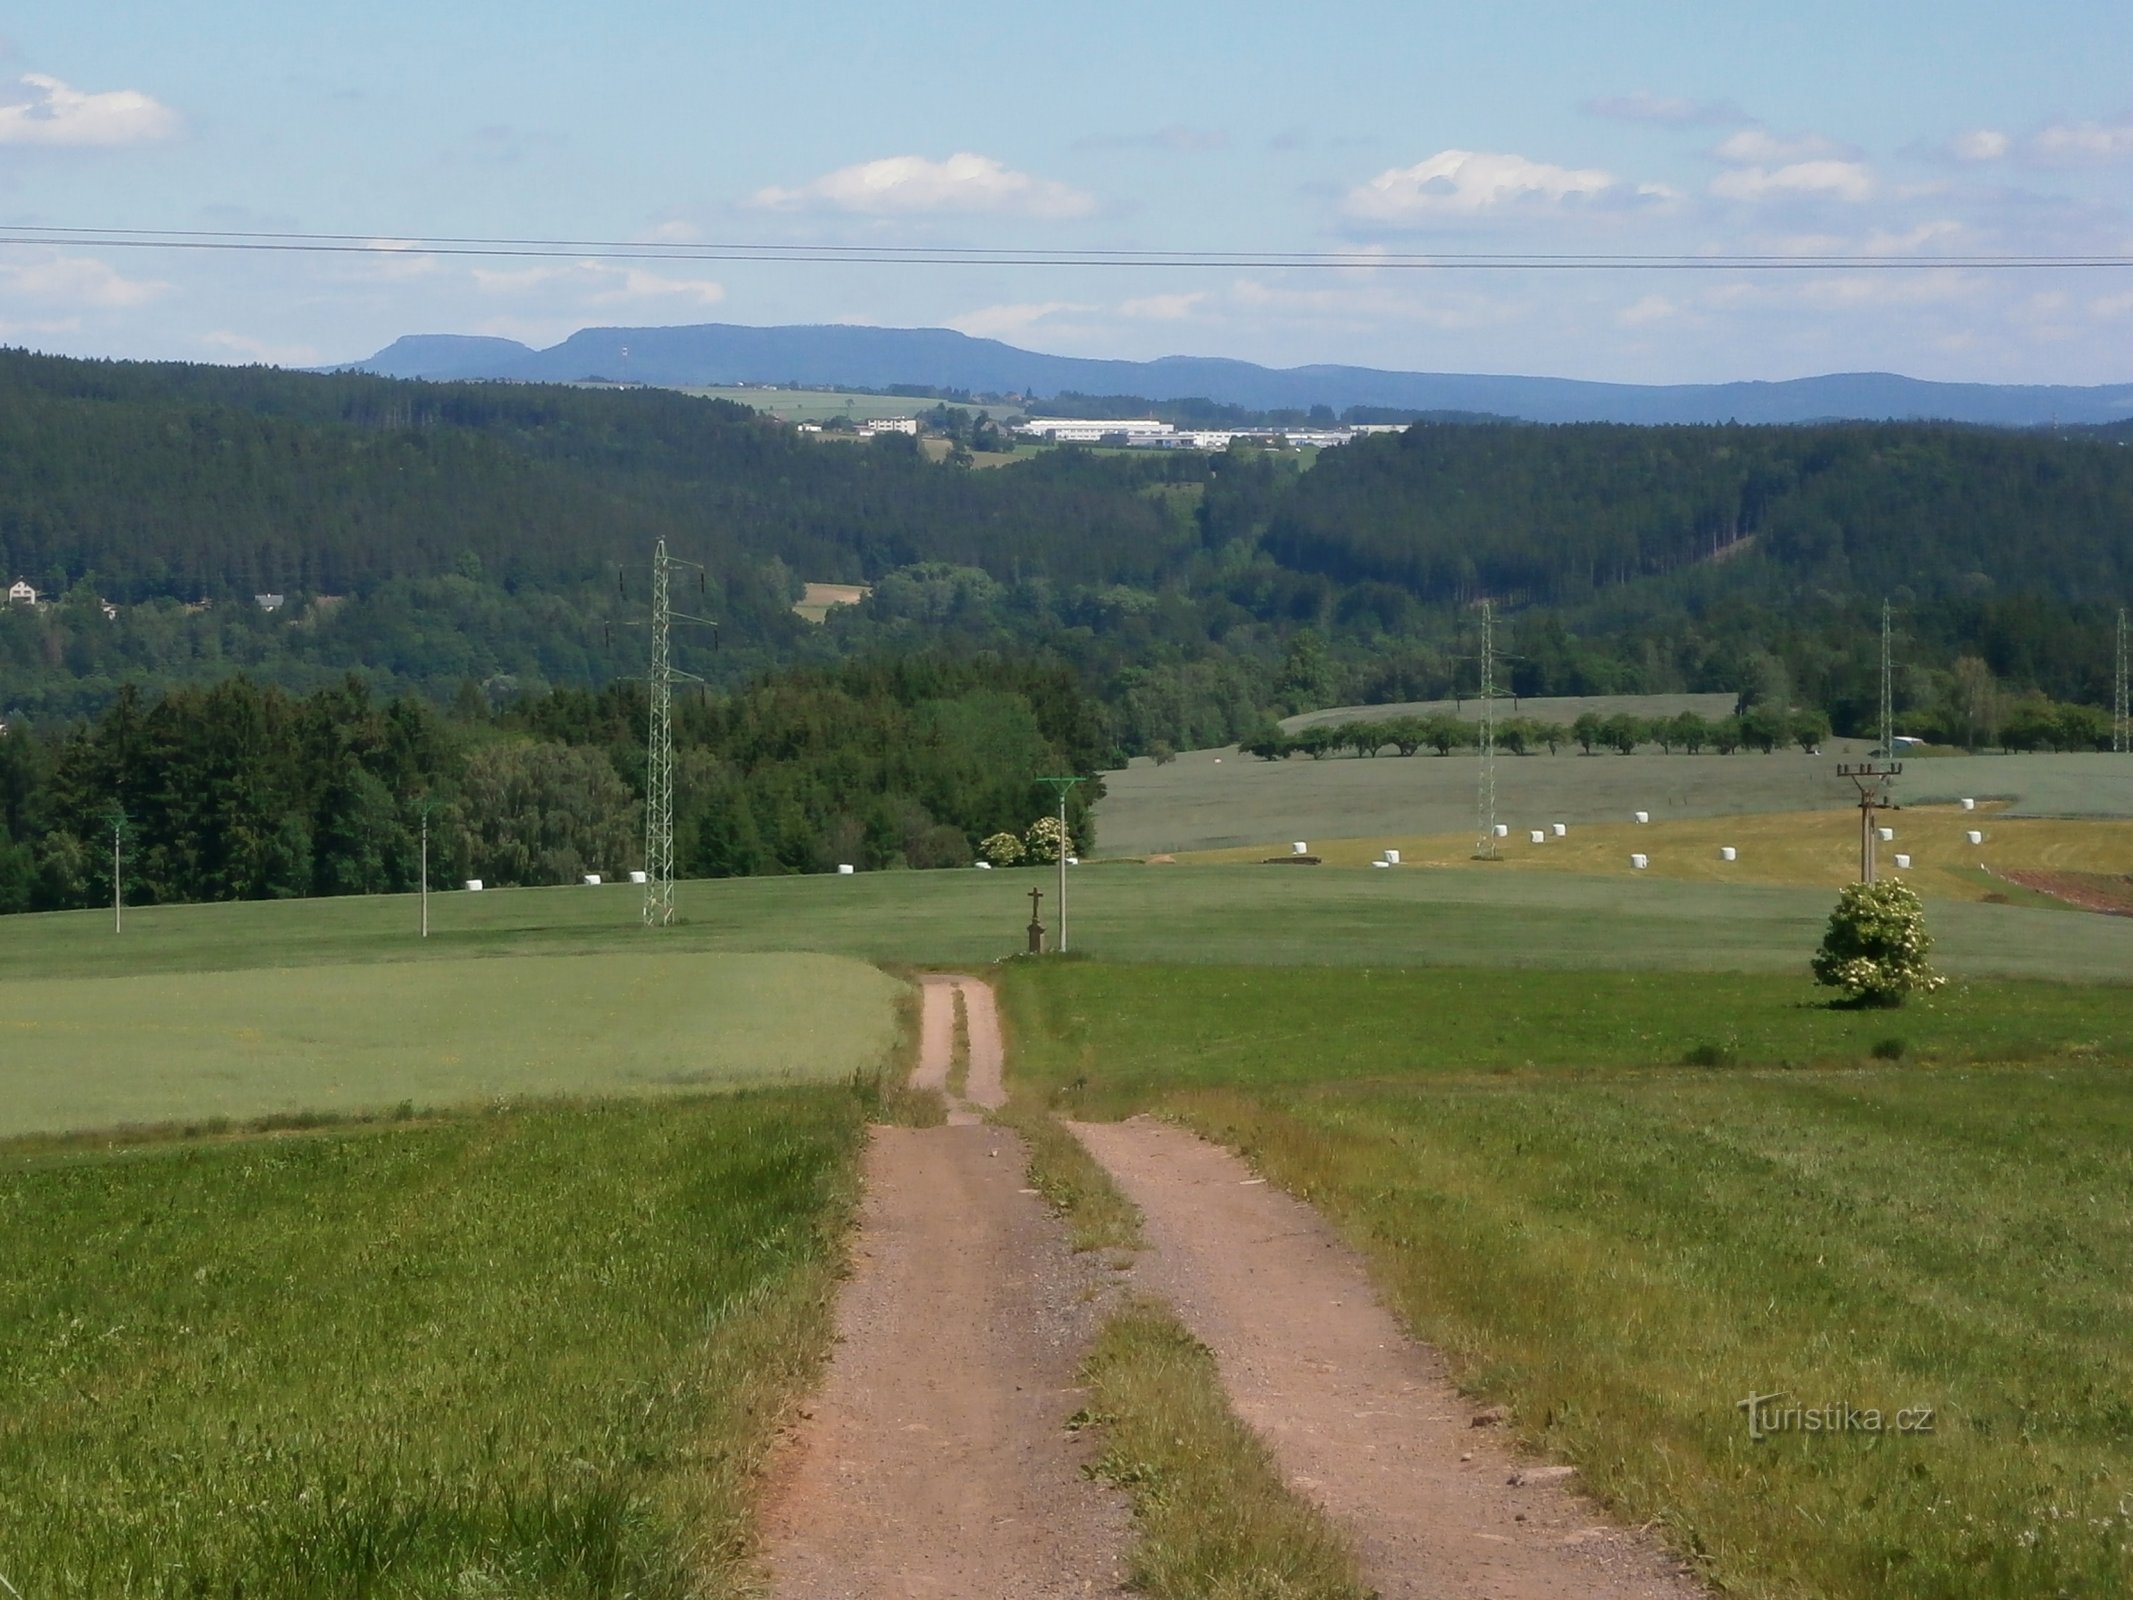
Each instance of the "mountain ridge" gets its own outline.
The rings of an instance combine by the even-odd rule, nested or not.
[[[2108,424],[2133,418],[2133,383],[2087,386],[1940,382],[1875,371],[1708,384],[1645,385],[1505,374],[1437,373],[1322,364],[1277,369],[1226,357],[1172,356],[1140,361],[1050,355],[942,328],[881,328],[839,324],[769,326],[712,323],[665,327],[584,328],[545,350],[502,338],[446,334],[406,335],[369,357],[331,369],[419,379],[573,382],[596,378],[675,388],[751,383],[880,389],[898,385],[1037,396],[1071,392],[1173,400],[1201,398],[1263,410],[1366,406],[1421,412],[1478,412],[1541,423],[1801,423],[1837,420],[1933,420],[2002,427]]]

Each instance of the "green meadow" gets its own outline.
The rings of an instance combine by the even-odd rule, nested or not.
[[[685,1597],[728,1592],[746,1575],[754,1478],[782,1403],[809,1380],[824,1344],[863,1107],[847,1089],[810,1089],[647,1103],[561,1104],[357,1130],[97,1148],[0,1145],[0,1574],[24,1600],[190,1597]]]
[[[1368,869],[1119,864],[1087,865],[1070,872],[1070,947],[1106,961],[1331,966],[1802,972],[1835,897],[1826,887],[1658,880],[1650,875],[1542,873],[1491,867]],[[1032,887],[1044,891],[1043,920],[1054,926],[1056,874],[1042,868],[720,880],[678,886],[681,925],[652,934],[639,926],[637,897],[625,887],[532,889],[432,896],[432,940],[421,942],[411,896],[130,910],[122,934],[99,912],[0,919],[0,1005],[11,982],[34,976],[87,976],[638,951],[819,952],[881,963],[948,967],[990,964],[1023,948]],[[2014,905],[1934,903],[1935,960],[1957,976],[2111,980],[2133,973],[2133,920]]]
[[[8,1091],[0,1103],[0,1136],[127,1124],[253,1119],[299,1113],[343,1115],[407,1102],[429,1107],[568,1095],[630,1096],[760,1084],[840,1081],[877,1065],[892,1042],[899,985],[872,965],[836,956],[684,953],[650,949],[482,960],[444,960],[19,979],[0,984],[0,1030]]]
[[[2123,987],[1971,983],[1895,1012],[1833,1012],[1802,978],[1062,966],[1010,974],[1006,1007],[1025,1077],[1077,1116],[1157,1112],[1231,1145],[1326,1213],[1366,1255],[1387,1298],[1477,1398],[1507,1403],[1525,1441],[1579,1467],[1587,1486],[1629,1522],[1658,1521],[1672,1544],[1730,1594],[1877,1597],[2127,1593],[2133,1586],[2133,1294],[2133,1042]],[[1754,1395],[1848,1421],[1812,1432],[1799,1420],[1754,1440],[1737,1402]]]

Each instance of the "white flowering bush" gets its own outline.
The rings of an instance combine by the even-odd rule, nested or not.
[[[995,867],[1007,867],[1017,865],[1024,859],[1025,851],[1023,841],[1013,833],[1002,832],[986,837],[980,844],[980,855]]]
[[[1832,914],[1821,945],[1811,963],[1819,984],[1843,990],[1858,1005],[1898,1007],[1910,993],[1930,993],[1945,982],[1926,962],[1932,941],[1925,931],[1923,911],[1916,893],[1899,880],[1854,884],[1845,888]]]
[[[1036,863],[1056,864],[1066,851],[1066,831],[1058,817],[1049,815],[1036,820],[1025,833],[1028,858]]]

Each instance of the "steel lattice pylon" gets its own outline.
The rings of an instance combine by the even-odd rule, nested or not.
[[[673,922],[673,787],[670,563],[664,539],[656,544],[652,567],[651,647],[648,680],[648,724],[645,861],[646,882],[642,916],[645,926],[666,926]]]
[[[1894,756],[1891,630],[1891,611],[1889,603],[1885,598],[1882,610],[1879,703],[1879,735],[1882,758],[1890,758]]]
[[[1494,674],[1495,666],[1492,601],[1482,601],[1482,635],[1480,679],[1480,766],[1477,802],[1477,859],[1494,859],[1499,855],[1495,833],[1496,821]]]
[[[2113,750],[2118,753],[2133,753],[2133,690],[2129,690],[2129,647],[2127,610],[2121,606],[2117,617],[2114,686],[2114,729]]]

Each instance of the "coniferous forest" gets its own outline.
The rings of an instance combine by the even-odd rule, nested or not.
[[[1128,755],[1246,738],[1277,714],[1331,704],[1437,698],[1473,685],[1475,602],[1496,602],[1520,695],[1728,691],[1747,709],[1820,713],[1844,733],[1872,722],[1884,599],[1897,628],[1898,715],[1913,732],[1975,745],[2045,728],[2078,745],[2109,724],[2058,709],[2110,705],[2113,622],[2133,587],[2133,456],[2126,428],[2017,433],[1925,423],[1645,428],[1437,420],[1321,453],[1026,450],[1001,467],[933,460],[908,436],[828,441],[733,405],[668,391],[395,381],[362,375],[79,361],[0,351],[0,587],[24,579],[41,603],[0,606],[0,908],[82,903],[108,892],[110,819],[123,812],[142,899],[357,892],[412,884],[411,832],[428,806],[437,874],[520,882],[626,866],[641,770],[646,561],[657,539],[691,562],[676,603],[719,624],[679,634],[681,663],[708,683],[681,711],[684,871],[734,873],[963,861],[985,833],[1027,825],[1036,770],[1095,771]],[[790,609],[807,581],[871,584],[871,597],[811,624]],[[571,833],[573,808],[610,819],[602,837]]]

